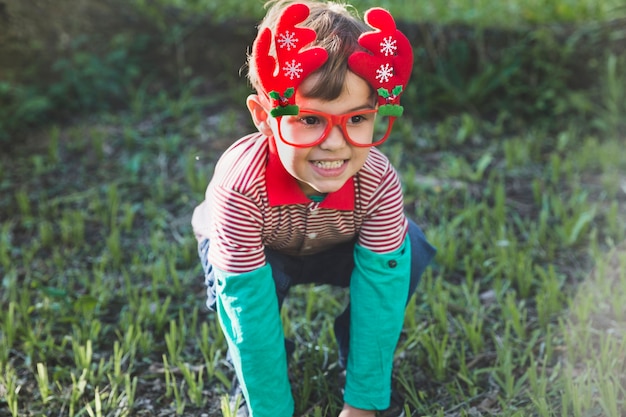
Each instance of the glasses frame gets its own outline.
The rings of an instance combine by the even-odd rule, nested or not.
[[[321,116],[330,121],[327,125],[323,133],[318,140],[307,145],[290,142],[283,137],[281,127],[282,115],[276,117],[278,129],[278,135],[282,142],[290,146],[298,148],[308,148],[317,146],[326,140],[334,127],[339,126],[345,140],[352,146],[364,148],[378,146],[387,140],[390,134],[396,118],[395,116],[389,116],[389,122],[388,127],[382,139],[368,144],[357,143],[350,138],[348,133],[346,124],[350,117],[368,114],[377,114],[379,109],[370,109],[366,110],[361,110],[337,115],[311,110],[302,110],[307,114]]]

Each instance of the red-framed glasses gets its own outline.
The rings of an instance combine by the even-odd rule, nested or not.
[[[313,147],[323,142],[335,126],[339,126],[346,141],[355,147],[368,147],[380,145],[388,138],[396,117],[392,116],[381,116],[376,109],[368,109],[336,115],[310,110],[300,110],[298,114],[294,116],[288,115],[276,117],[278,126],[278,133],[281,140],[288,145],[301,148]]]

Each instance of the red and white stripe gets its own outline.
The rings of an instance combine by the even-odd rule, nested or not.
[[[402,243],[408,226],[403,210],[403,199],[400,181],[397,174],[386,157],[375,148],[370,151],[367,161],[355,177],[355,206],[353,212],[322,208],[316,202],[270,207],[265,182],[265,170],[269,150],[267,138],[257,133],[242,138],[226,151],[216,166],[214,175],[207,190],[205,201],[196,208],[192,222],[196,236],[210,238],[209,261],[218,268],[231,273],[246,273],[265,265],[264,247],[294,255],[307,255],[321,251],[339,243],[351,240],[358,234],[358,244],[375,252],[383,253],[397,250]]]

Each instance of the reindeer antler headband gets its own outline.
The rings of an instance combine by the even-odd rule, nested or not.
[[[287,7],[279,18],[274,35],[269,28],[265,28],[256,39],[253,46],[253,53],[261,86],[267,91],[272,101],[271,115],[275,117],[286,115],[298,115],[299,108],[295,102],[295,91],[304,79],[321,67],[327,61],[328,53],[324,48],[318,47],[305,48],[316,39],[316,32],[312,29],[295,26],[309,17],[309,8],[305,4],[296,3]],[[365,15],[366,23],[377,30],[362,34],[359,38],[359,44],[370,52],[361,51],[355,52],[348,58],[348,66],[355,73],[366,80],[378,92],[379,114],[399,117],[404,109],[399,104],[400,96],[405,88],[411,73],[413,61],[413,52],[408,39],[397,29],[393,17],[383,8],[374,8],[367,11]],[[270,56],[271,43],[274,42],[276,56]]]
[[[381,8],[372,8],[365,13],[365,20],[367,24],[379,30],[362,34],[359,39],[360,45],[369,50],[372,54],[361,51],[353,53],[348,60],[348,66],[355,73],[368,81],[379,94],[379,114],[398,117],[402,115],[403,107],[399,105],[400,97],[406,86],[411,74],[413,62],[413,52],[410,43],[404,34],[397,29],[393,18],[388,11]]]
[[[256,40],[253,46],[255,61],[261,85],[273,101],[271,115],[275,117],[283,115],[297,115],[299,110],[295,102],[295,90],[302,81],[311,73],[318,69],[328,59],[328,53],[324,48],[318,47],[302,50],[309,44],[316,39],[316,32],[308,28],[301,28],[295,27],[309,16],[309,9],[305,4],[295,3],[286,8],[278,21],[274,38],[276,58],[269,55],[272,39],[272,34],[270,28],[265,28]]]

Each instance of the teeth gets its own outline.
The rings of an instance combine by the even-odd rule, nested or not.
[[[342,160],[338,160],[334,161],[314,161],[313,164],[320,168],[325,169],[335,169],[339,168],[343,165],[344,161]]]

